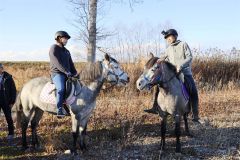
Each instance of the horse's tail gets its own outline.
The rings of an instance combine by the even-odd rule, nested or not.
[[[14,107],[16,111],[16,128],[20,128],[22,119],[22,115],[23,109],[20,96],[21,94],[21,92],[19,92],[19,94],[17,96],[16,101],[14,105]]]

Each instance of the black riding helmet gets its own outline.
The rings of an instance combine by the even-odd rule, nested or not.
[[[57,31],[55,34],[55,39],[56,41],[59,37],[62,38],[60,37],[65,37],[69,39],[72,37],[65,31]]]
[[[174,29],[170,29],[166,31],[163,30],[161,33],[164,35],[165,40],[168,36],[172,35],[177,38],[178,36],[178,34],[176,30]]]

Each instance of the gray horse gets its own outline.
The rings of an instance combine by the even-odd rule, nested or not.
[[[79,145],[81,150],[86,150],[85,140],[86,130],[87,124],[90,116],[94,109],[96,105],[96,99],[105,81],[109,82],[116,85],[125,86],[129,82],[129,78],[126,72],[121,69],[119,63],[108,55],[106,55],[104,60],[89,64],[80,72],[80,80],[74,81],[76,97],[75,101],[69,106],[72,123],[73,147],[71,151],[76,154],[76,147],[78,136],[80,136],[80,141]],[[39,77],[31,80],[24,85],[17,99],[15,106],[17,110],[17,125],[20,126],[21,124],[22,134],[22,146],[24,150],[28,148],[27,144],[26,133],[29,122],[31,123],[32,135],[32,144],[34,148],[39,146],[37,135],[37,127],[42,116],[44,111],[56,114],[56,106],[50,104],[44,103],[40,100],[40,93],[45,84],[51,80],[45,77]]]
[[[145,68],[143,74],[139,78],[136,83],[138,89],[141,90],[145,89],[149,89],[155,85],[158,85],[160,91],[159,92],[157,101],[159,106],[160,106],[159,110],[159,114],[162,119],[161,126],[161,149],[164,149],[165,145],[165,140],[166,126],[167,116],[171,114],[174,118],[175,122],[176,146],[176,152],[181,152],[180,136],[181,132],[180,131],[180,127],[181,117],[183,116],[185,124],[185,128],[186,134],[190,136],[188,127],[187,116],[189,112],[189,101],[184,95],[182,91],[182,83],[177,77],[176,69],[173,65],[166,61],[161,61],[156,57],[151,57],[147,63],[146,62]]]

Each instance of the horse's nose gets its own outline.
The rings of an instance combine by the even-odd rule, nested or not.
[[[141,85],[141,81],[137,83],[137,86],[140,87]]]

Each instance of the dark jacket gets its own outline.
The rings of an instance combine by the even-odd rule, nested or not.
[[[55,44],[53,45],[52,45],[49,52],[50,62],[50,67],[51,73],[62,73],[66,74],[70,72],[73,75],[77,74],[77,72],[73,63],[70,53],[65,47],[61,47]]]
[[[3,93],[3,97],[0,97],[7,105],[12,104],[14,104],[16,99],[16,89],[14,81],[12,77],[12,75],[11,75],[5,71],[3,73],[3,77],[2,81],[0,85],[1,85],[1,92]]]

